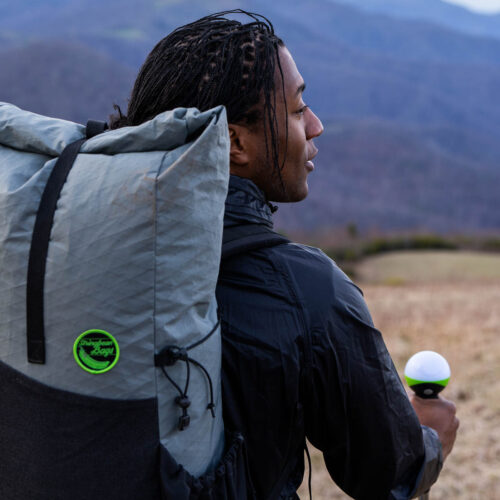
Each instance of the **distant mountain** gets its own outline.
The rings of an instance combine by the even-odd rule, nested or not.
[[[89,119],[107,120],[109,114],[114,112],[112,105],[116,103],[125,107],[136,72],[113,61],[106,56],[83,46],[54,41],[46,41],[32,44],[0,53],[0,67],[9,69],[0,73],[0,101],[10,102],[22,108],[42,114],[84,123]]]
[[[274,2],[266,8],[279,27],[282,19],[286,19],[307,28],[315,37],[342,43],[352,48],[360,49],[368,53],[374,53],[402,59],[408,62],[412,61],[500,65],[500,40],[496,39],[468,35],[424,21],[395,19],[386,15],[368,12],[329,0],[306,0],[298,3],[293,9],[283,9],[281,2]],[[297,35],[293,32],[292,39]]]
[[[293,8],[284,0],[269,2],[265,0],[162,0],[109,0],[105,2],[98,0],[52,0],[42,3],[31,0],[36,6],[20,10],[18,0],[2,0],[10,15],[4,15],[0,21],[0,36],[7,34],[18,44],[56,35],[62,39],[80,41],[108,54],[116,60],[137,67],[155,44],[175,27],[214,11],[241,7],[256,11],[269,16],[278,29],[278,33],[286,33],[286,42],[306,41],[303,31],[305,27],[310,39],[333,40],[369,52],[374,52],[411,61],[415,60],[500,65],[500,41],[469,36],[426,22],[407,21],[369,12],[330,0],[307,0],[294,4]],[[445,7],[456,8],[437,0],[421,0],[425,3],[442,3]],[[295,25],[299,31],[288,29]],[[294,51],[301,51],[297,43]],[[404,3],[414,0],[398,0]],[[351,3],[357,0],[344,0]]]
[[[361,13],[355,9],[334,4],[326,0],[309,0],[299,4],[293,9],[284,9],[281,0],[265,6],[260,2],[250,2],[252,7],[269,15],[291,49],[312,90],[305,95],[310,103],[325,120],[335,117],[379,118],[403,123],[459,126],[489,134],[500,134],[500,42],[466,36],[423,23],[393,20],[383,16]],[[32,36],[49,33],[75,40],[74,44],[84,44],[107,54],[120,64],[127,64],[136,71],[147,53],[158,39],[176,25],[204,14],[212,8],[234,7],[238,2],[178,2],[174,6],[168,2],[108,0],[104,5],[96,0],[72,0],[58,10],[52,9],[40,19],[41,12],[36,11],[36,19],[27,11],[5,18],[0,27],[5,23],[22,32],[22,28]],[[15,64],[16,57],[10,57],[11,64]],[[61,0],[51,0],[55,6]]]
[[[354,6],[365,11],[381,13],[398,18],[413,20],[417,19],[427,21],[469,34],[487,37],[500,38],[500,14],[488,15],[476,13],[462,7],[438,0],[329,0],[333,2]]]
[[[419,129],[405,129],[386,122],[357,120],[329,123],[323,136],[317,139],[319,150],[314,172],[309,175],[310,194],[307,199],[299,204],[282,204],[275,216],[277,226],[291,232],[319,232],[353,223],[363,232],[371,230],[394,231],[408,230],[453,233],[498,230],[500,223],[498,188],[500,184],[500,170],[497,163],[486,168],[482,162],[463,158],[458,154],[437,148],[432,138],[426,138]]]
[[[329,51],[320,50],[320,44],[297,56],[302,73],[311,83],[305,99],[326,118],[333,117],[381,118],[404,124],[426,125],[431,126],[442,125],[457,126],[488,135],[500,136],[500,67],[489,65],[411,62],[401,59],[358,50],[351,47],[329,42]]]
[[[308,0],[293,4],[280,0],[269,2],[262,0],[109,0],[105,3],[98,0],[26,0],[20,10],[18,0],[0,0],[0,66],[0,98],[37,112],[82,122],[89,118],[104,119],[112,112],[112,102],[125,103],[140,64],[156,42],[176,27],[213,11],[241,7],[268,15],[290,49],[308,85],[304,98],[328,127],[318,142],[320,150],[311,179],[311,196],[305,203],[278,211],[278,226],[286,229],[312,229],[355,222],[361,228],[401,229],[406,227],[445,230],[500,229],[500,204],[497,200],[500,168],[500,39],[468,35],[434,20],[366,10],[379,4],[378,0],[367,0],[363,10],[354,1]],[[436,0],[419,0],[420,11],[435,12],[452,7]],[[415,0],[398,0],[400,11],[405,3],[408,13]],[[396,3],[387,0],[387,9]]]
[[[39,39],[53,38],[56,34],[60,39],[83,43],[95,49],[106,53],[115,59],[134,68],[138,67],[156,43],[176,27],[214,11],[240,7],[241,2],[237,0],[110,0],[104,2],[100,0],[51,0],[40,2],[29,0],[30,8],[20,8],[18,0],[0,0],[9,15],[2,14],[0,21],[0,36],[6,32],[12,37],[11,44],[21,44]]]

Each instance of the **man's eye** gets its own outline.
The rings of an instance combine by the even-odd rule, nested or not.
[[[306,111],[309,106],[306,104],[295,112],[297,113],[295,114],[303,115],[305,111]]]

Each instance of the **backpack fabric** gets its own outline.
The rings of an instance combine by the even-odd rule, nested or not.
[[[223,213],[229,174],[229,144],[225,111],[221,106],[205,112],[181,108],[160,114],[149,122],[85,138],[94,134],[81,125],[30,113],[0,102],[0,404],[0,497],[5,500],[64,499],[251,498],[252,490],[246,468],[244,443],[240,435],[224,436],[220,382],[221,344],[215,293],[221,250]],[[60,193],[51,192],[64,156],[74,153],[66,174],[59,178]],[[48,233],[45,257],[39,250],[43,232]],[[47,216],[50,197],[54,203],[53,219]]]

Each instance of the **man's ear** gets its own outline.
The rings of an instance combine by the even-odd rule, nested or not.
[[[230,141],[230,158],[231,172],[236,173],[247,166],[249,162],[249,147],[250,145],[248,128],[244,126],[235,124],[230,124],[228,125]]]

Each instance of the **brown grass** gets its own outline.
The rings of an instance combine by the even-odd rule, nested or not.
[[[438,482],[431,489],[431,499],[495,500],[500,498],[500,279],[471,280],[453,281],[429,279],[430,283],[406,281],[397,285],[362,284],[366,299],[376,325],[383,333],[388,348],[401,376],[406,362],[413,353],[426,349],[438,351],[448,359],[452,372],[452,378],[443,396],[456,402],[461,423],[454,450],[447,460]],[[338,499],[349,498],[334,485],[324,467],[321,453],[313,450],[313,495],[315,500]],[[308,498],[306,481],[299,491],[300,498]]]
[[[474,281],[490,281],[495,282],[500,280],[500,254],[474,252],[468,251],[429,250],[425,251],[412,251],[392,252],[378,255],[362,262],[356,267],[356,273],[358,280],[371,283],[382,284],[392,284],[442,282],[448,283],[452,282],[459,283]]]

